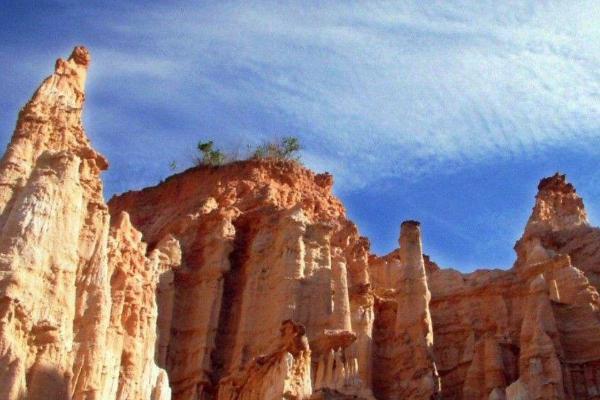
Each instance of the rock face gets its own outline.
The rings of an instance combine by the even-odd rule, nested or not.
[[[574,399],[591,399],[599,397],[600,361],[598,350],[600,316],[597,287],[593,284],[597,276],[596,250],[598,229],[589,226],[582,202],[564,176],[557,174],[540,182],[536,203],[522,238],[516,243],[517,259],[512,270],[478,271],[465,275],[453,270],[434,270],[428,277],[432,298],[430,305],[434,329],[434,356],[440,373],[443,398]]]
[[[111,224],[108,209],[103,199],[100,172],[108,167],[106,160],[92,149],[81,125],[81,114],[84,98],[84,85],[90,57],[86,49],[77,46],[68,60],[57,60],[54,74],[46,79],[20,114],[14,135],[0,166],[0,399],[164,399],[170,396],[166,376],[154,363],[154,341],[157,311],[154,293],[159,273],[170,264],[166,255],[157,250],[147,257],[145,245],[140,242],[141,234],[130,225],[126,214],[121,215]]]
[[[415,221],[406,221],[401,224],[400,245],[399,250],[380,260],[372,260],[370,266],[377,278],[377,291],[374,363],[377,368],[374,372],[374,392],[378,399],[429,399],[436,396],[440,390],[439,379],[433,355],[433,330],[429,307],[431,296],[427,281],[420,234],[420,224]]]
[[[282,398],[290,398],[299,399],[308,397],[312,394],[310,350],[303,326],[289,320],[283,322],[280,331],[280,338],[271,344],[272,348],[267,354],[256,358],[242,369],[236,373],[225,378],[221,381],[218,393],[218,400],[236,400],[241,399],[254,400]]]
[[[355,226],[346,219],[343,206],[331,193],[332,181],[330,175],[317,175],[293,163],[264,160],[251,160],[216,168],[206,167],[196,168],[170,178],[161,185],[138,192],[127,193],[109,201],[113,216],[125,210],[131,215],[132,223],[141,230],[151,246],[166,235],[174,235],[182,244],[183,260],[181,268],[174,272],[174,302],[165,362],[175,399],[231,398],[230,382],[237,382],[240,375],[254,377],[281,373],[265,372],[257,359],[273,353],[272,345],[278,341],[281,322],[289,320],[302,326],[311,347],[300,362],[290,353],[279,360],[311,367],[292,369],[298,376],[289,379],[304,382],[308,379],[316,383],[315,392],[328,390],[371,398],[371,341],[374,312],[368,277],[368,243],[359,237]],[[311,392],[303,391],[305,397]]]
[[[583,202],[562,174],[542,179],[531,217],[515,247],[517,258],[511,270],[481,270],[467,274],[439,267],[423,254],[420,223],[406,220],[401,226],[399,248],[382,258],[369,253],[369,244],[347,218],[342,204],[332,193],[333,178],[328,174],[315,174],[296,163],[269,159],[248,160],[217,167],[196,167],[171,177],[158,186],[117,196],[104,204],[100,174],[109,164],[90,145],[81,123],[85,79],[91,56],[79,46],[67,61],[58,60],[54,74],[47,78],[20,114],[15,132],[0,167],[0,399],[152,399],[157,400],[396,399],[600,399],[600,229],[589,226]]]

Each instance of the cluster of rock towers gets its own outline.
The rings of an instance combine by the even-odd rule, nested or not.
[[[582,200],[562,174],[543,179],[524,233],[515,246],[517,260],[508,270],[481,270],[468,274],[439,267],[423,254],[420,226],[415,220],[402,222],[398,249],[383,257],[374,256],[332,191],[332,175],[316,174],[293,162],[266,159],[236,162],[220,167],[196,167],[172,176],[157,186],[114,197],[105,204],[100,175],[109,162],[92,148],[80,122],[90,53],[78,46],[67,60],[58,60],[53,74],[47,78],[19,114],[15,132],[0,165],[0,399],[241,400],[299,399],[600,399],[600,230],[589,225]]]

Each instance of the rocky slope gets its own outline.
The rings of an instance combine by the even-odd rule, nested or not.
[[[176,399],[180,400],[339,399],[600,399],[600,230],[589,225],[582,200],[562,174],[542,179],[532,214],[516,247],[515,266],[506,270],[482,270],[467,274],[439,267],[423,254],[420,223],[408,220],[401,224],[398,249],[383,257],[374,256],[332,191],[333,179],[329,174],[315,174],[292,161],[252,160],[216,167],[197,167],[173,176],[157,186],[113,197],[107,206],[103,200],[100,174],[109,164],[90,145],[81,123],[85,79],[91,56],[84,48],[76,48],[68,60],[58,60],[54,71],[20,113],[15,132],[0,167],[0,399]]]

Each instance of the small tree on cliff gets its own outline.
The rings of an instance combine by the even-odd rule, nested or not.
[[[224,164],[225,160],[225,155],[218,149],[213,148],[214,142],[212,140],[205,142],[201,141],[197,143],[197,148],[201,156],[196,159],[197,165],[201,165],[218,166]]]
[[[273,141],[264,143],[256,148],[252,155],[252,158],[270,158],[288,160],[299,161],[300,157],[298,153],[301,149],[299,138],[290,136],[288,137],[284,137],[279,141]]]

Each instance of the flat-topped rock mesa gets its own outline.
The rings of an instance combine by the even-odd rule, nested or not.
[[[400,225],[399,247],[385,256],[375,256],[332,192],[333,178],[328,174],[316,174],[292,161],[253,159],[216,167],[198,166],[168,178],[159,185],[113,197],[107,206],[103,200],[100,174],[109,164],[91,146],[81,124],[85,79],[91,59],[86,49],[78,46],[68,60],[58,60],[54,74],[45,81],[19,115],[15,132],[0,166],[0,399],[157,399],[198,400],[345,399],[600,399],[600,324],[598,287],[600,282],[600,230],[589,225],[582,200],[563,174],[542,179],[531,216],[516,246],[516,262],[510,270],[479,270],[468,274],[440,267],[423,253],[421,235],[427,235],[427,227],[409,219]]]
[[[317,175],[294,162],[270,160],[249,160],[218,167],[197,167],[171,177],[158,186],[117,196],[109,201],[111,213],[129,212],[134,225],[139,227],[150,245],[165,235],[176,236],[182,245],[183,263],[174,276],[174,298],[171,324],[161,328],[161,336],[170,337],[164,366],[169,373],[175,399],[192,399],[205,393],[223,398],[219,390],[220,382],[236,375],[257,357],[271,352],[282,321],[290,320],[303,325],[309,342],[314,384],[320,388],[370,397],[371,363],[371,338],[373,319],[373,297],[370,293],[367,267],[369,251],[367,240],[360,237],[354,224],[347,220],[342,203],[331,194],[332,178],[326,174]]]

